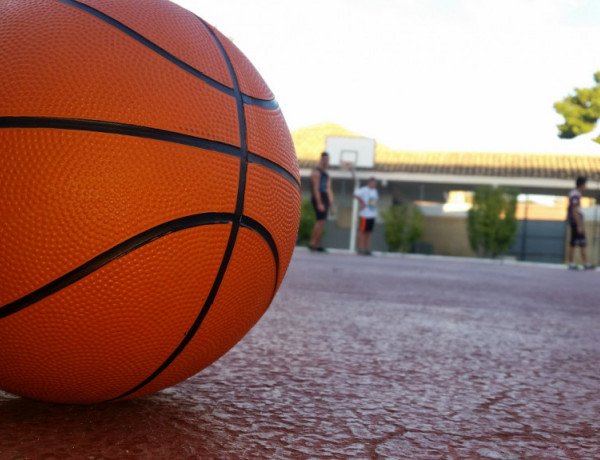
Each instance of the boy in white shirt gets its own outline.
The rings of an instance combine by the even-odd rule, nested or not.
[[[371,255],[370,246],[371,235],[377,215],[378,192],[376,187],[377,183],[375,177],[370,177],[366,185],[360,188],[355,192],[354,196],[359,202],[360,209],[359,213],[360,219],[359,231],[357,237],[357,253],[365,255]]]

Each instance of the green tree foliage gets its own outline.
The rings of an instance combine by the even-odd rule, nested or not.
[[[561,101],[554,104],[555,110],[564,117],[565,123],[558,125],[559,132],[558,137],[566,139],[570,139],[582,134],[585,134],[593,131],[600,116],[600,71],[595,73],[594,78],[596,85],[590,88],[576,88],[574,94],[567,96]],[[600,134],[593,141],[600,143]]]
[[[424,231],[425,225],[425,220],[422,211],[416,207],[403,204],[392,204],[386,211],[382,212],[382,217],[384,224],[384,235],[390,251],[397,252],[397,251],[408,252],[411,248],[421,237]]]
[[[314,226],[316,222],[316,218],[314,210],[310,199],[304,199],[301,204],[301,213],[298,232],[298,244],[306,244],[310,239],[311,233]]]
[[[494,258],[507,252],[514,241],[518,228],[518,223],[516,217],[517,192],[513,190],[488,186],[482,186],[475,189],[473,208],[469,209],[467,222],[469,243],[472,249],[480,256]]]

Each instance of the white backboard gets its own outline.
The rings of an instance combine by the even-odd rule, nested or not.
[[[353,163],[355,168],[373,168],[374,164],[375,148],[375,140],[370,138],[360,137],[336,136],[328,136],[326,139],[326,150],[329,154],[329,164],[332,166],[339,166],[347,162]]]

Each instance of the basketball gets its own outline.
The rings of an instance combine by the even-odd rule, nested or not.
[[[154,393],[193,376],[227,352],[255,325],[273,300],[293,255],[300,214],[300,179],[293,142],[276,99],[253,65],[230,40],[201,18],[167,0],[29,0],[25,2],[0,0],[0,228],[0,390],[28,398],[51,402],[85,404],[128,399]]]

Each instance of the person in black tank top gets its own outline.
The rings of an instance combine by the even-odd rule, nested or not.
[[[311,175],[311,191],[312,197],[311,199],[316,216],[316,222],[313,228],[308,246],[311,251],[326,252],[321,243],[321,239],[324,229],[328,212],[334,213],[333,208],[333,194],[331,184],[331,179],[327,171],[329,163],[329,154],[323,151],[318,167],[314,169]]]
[[[568,268],[576,271],[578,267],[574,262],[574,256],[575,248],[579,247],[582,261],[586,270],[595,268],[592,265],[587,263],[586,247],[587,243],[586,240],[583,213],[581,207],[581,197],[586,188],[587,179],[581,176],[576,179],[576,188],[569,193],[569,204],[567,212],[567,220],[571,229],[570,236],[570,243],[567,250]]]

